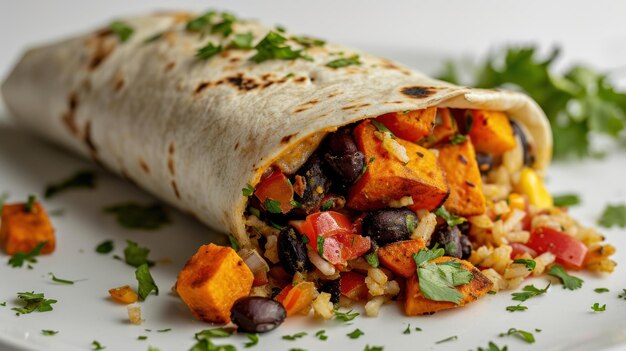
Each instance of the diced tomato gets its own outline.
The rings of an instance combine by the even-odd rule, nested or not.
[[[369,237],[365,237],[358,235],[346,233],[339,233],[329,237],[325,237],[323,251],[324,249],[324,258],[331,263],[335,265],[343,265],[349,260],[359,257],[368,251],[371,246],[371,241]]]
[[[367,286],[365,282],[365,276],[351,271],[342,273],[340,277],[340,288],[341,294],[353,300],[363,300],[367,298],[368,290]]]
[[[274,170],[271,174],[264,179],[256,186],[255,195],[259,200],[261,204],[265,207],[264,203],[268,199],[274,200],[280,202],[279,206],[283,213],[286,213],[293,208],[291,203],[294,195],[293,187],[288,178],[279,170]]]
[[[581,268],[588,249],[581,241],[571,236],[559,231],[546,227],[539,227],[532,232],[529,241],[525,244],[530,248],[535,250],[540,254],[546,252],[552,252],[556,257],[556,262],[570,268]]]
[[[510,256],[513,259],[526,253],[527,253],[532,257],[536,257],[538,253],[534,250],[523,244],[519,243],[510,243],[509,245],[513,248],[512,252]]]

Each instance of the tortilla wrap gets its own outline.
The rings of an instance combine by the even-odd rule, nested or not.
[[[247,183],[255,185],[270,165],[277,164],[286,171],[295,171],[318,146],[324,134],[349,123],[391,112],[422,109],[432,106],[496,110],[505,111],[526,129],[535,157],[534,168],[541,171],[548,165],[551,155],[551,132],[543,112],[533,100],[521,93],[460,87],[436,80],[394,62],[334,44],[308,48],[306,52],[313,60],[272,60],[256,63],[249,60],[256,50],[229,49],[207,60],[196,58],[196,50],[210,41],[228,43],[220,34],[201,34],[185,31],[185,24],[195,14],[177,13],[161,13],[122,20],[135,30],[130,38],[122,43],[108,28],[27,51],[2,86],[2,92],[10,113],[21,126],[94,161],[119,174],[219,231],[232,234],[243,244],[248,242],[243,215],[247,200],[240,191]],[[253,32],[255,44],[271,29],[250,21],[237,21],[233,28],[235,33]],[[362,64],[333,69],[325,64],[340,57],[358,54]],[[145,39],[161,34],[155,41]],[[288,42],[293,48],[300,47],[294,42]]]

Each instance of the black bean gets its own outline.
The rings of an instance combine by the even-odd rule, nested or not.
[[[321,282],[320,283],[320,291],[329,293],[331,296],[330,301],[334,304],[339,303],[340,298],[341,294],[340,283],[340,279],[335,279],[337,280],[332,280]]]
[[[462,253],[461,259],[467,259],[471,256],[472,250],[472,245],[470,240],[467,235],[461,235],[460,238],[461,251]]]
[[[239,331],[250,333],[261,333],[271,331],[280,325],[286,317],[286,311],[282,304],[269,298],[254,296],[242,298],[236,301],[231,310],[231,321],[238,326]]]
[[[518,137],[522,145],[523,151],[523,155],[524,165],[531,167],[534,163],[534,156],[531,151],[530,145],[526,136],[523,130],[519,124],[515,120],[510,120],[510,122],[514,132]]]
[[[370,236],[378,245],[383,246],[387,244],[402,240],[408,240],[410,235],[417,225],[418,222],[416,214],[410,210],[405,208],[397,209],[388,209],[375,210],[367,214],[363,221],[363,231],[364,235]]]
[[[477,152],[475,156],[480,172],[484,174],[488,172],[492,169],[494,161],[492,156],[490,154],[482,153]]]
[[[362,152],[359,151],[353,138],[351,130],[347,128],[342,128],[328,137],[327,146],[327,151],[324,155],[324,159],[332,173],[336,176],[338,181],[345,185],[350,185],[354,183],[361,174],[365,163],[365,158]]]
[[[446,256],[450,256],[458,258],[462,258],[463,252],[461,241],[461,237],[462,235],[460,231],[456,226],[450,227],[444,224],[437,227],[431,237],[430,248],[432,248],[436,245],[440,248],[444,248]]]
[[[301,196],[296,193],[295,198],[302,206],[302,209],[308,214],[319,207],[322,200],[331,187],[331,181],[324,172],[320,158],[314,154],[307,161],[297,172],[295,176],[301,176],[304,180],[304,189]]]
[[[309,260],[305,243],[301,240],[300,236],[292,226],[282,228],[278,236],[277,243],[277,250],[281,265],[285,270],[291,274],[298,272],[306,272],[311,268],[311,264]]]

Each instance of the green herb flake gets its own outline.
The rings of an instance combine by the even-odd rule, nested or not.
[[[403,334],[411,334],[411,327],[409,323],[406,328],[403,332]]]
[[[374,120],[371,120],[372,124],[376,127],[379,132],[384,133],[388,133],[395,137],[393,133],[383,124],[378,121]]]
[[[67,190],[84,188],[91,189],[96,188],[96,177],[94,172],[90,171],[79,171],[73,175],[68,178],[52,184],[47,186],[44,193],[44,198],[50,198],[58,194]]]
[[[458,133],[449,139],[450,144],[455,145],[461,144],[467,141],[467,137],[465,135]]]
[[[152,230],[157,229],[166,224],[171,223],[167,212],[164,206],[156,203],[155,204],[143,205],[129,202],[121,204],[109,206],[104,209],[105,213],[114,215],[118,224],[125,228],[130,229]]]
[[[250,32],[247,33],[235,34],[231,42],[230,46],[237,49],[252,49],[253,47],[252,42],[254,38],[253,34]]]
[[[206,329],[196,333],[195,334],[194,336],[196,340],[215,338],[222,338],[229,337],[233,334],[231,329],[221,328],[213,328],[211,329]]]
[[[6,301],[2,302],[0,304],[1,307],[6,307]]]
[[[196,51],[196,57],[203,60],[206,60],[214,56],[222,51],[223,49],[221,45],[217,45],[212,42],[208,42],[206,45],[200,48]]]
[[[385,349],[381,346],[372,346],[366,345],[364,349],[364,351],[382,351]]]
[[[554,195],[553,198],[554,206],[563,208],[564,207],[570,207],[575,206],[580,204],[581,202],[579,195],[575,194],[562,194],[558,195]]]
[[[140,341],[146,340],[149,338],[147,337],[149,336],[141,335],[137,337],[137,340],[142,340]]]
[[[96,351],[98,350],[102,350],[106,348],[106,347],[101,344],[101,343],[96,340],[93,340],[91,344],[92,346],[92,350]]]
[[[568,274],[564,268],[561,265],[555,264],[549,269],[548,274],[556,277],[560,279],[563,284],[563,288],[566,289],[573,290],[581,288],[583,284],[583,280],[577,277]]]
[[[45,299],[44,295],[43,293],[25,292],[19,292],[16,296],[26,304],[20,308],[12,308],[12,310],[17,311],[16,315],[27,314],[31,313],[35,311],[42,312],[47,312],[53,310],[52,304],[56,303],[58,300],[50,299]]]
[[[512,300],[524,302],[523,301],[529,300],[528,299],[536,296],[541,295],[547,292],[551,284],[549,282],[548,285],[543,289],[539,289],[537,288],[533,285],[529,285],[525,286],[522,290],[522,292],[518,292],[512,293]]]
[[[294,207],[295,208],[302,208],[302,204],[301,203],[297,201],[292,199],[291,201],[290,199],[290,205]]]
[[[272,199],[268,197],[263,203],[263,206],[268,212],[278,214],[278,213],[282,213],[281,204],[279,201]]]
[[[593,290],[595,291],[593,292],[600,293],[605,293],[611,291],[607,288],[597,288]]]
[[[335,69],[349,66],[354,65],[361,65],[362,63],[360,60],[359,55],[354,55],[347,58],[345,58],[345,57],[333,60],[327,63],[326,66]]]
[[[136,278],[138,282],[138,293],[140,301],[144,301],[153,290],[157,296],[159,292],[158,287],[155,282],[150,272],[147,264],[142,264],[136,269],[135,274]]]
[[[40,242],[34,249],[27,253],[21,252],[17,252],[8,260],[8,264],[13,268],[23,267],[25,262],[32,263],[37,263],[36,257],[40,255],[41,250],[43,249],[47,242]]]
[[[196,343],[189,351],[237,351],[236,347],[232,345],[215,345],[210,339],[204,338],[203,339],[199,339]]]
[[[247,337],[249,341],[244,344],[244,347],[248,348],[254,346],[258,344],[259,340],[259,335],[257,334],[246,334],[246,338]]]
[[[121,42],[125,42],[131,37],[134,32],[134,29],[127,24],[121,21],[114,21],[109,25],[109,29],[118,37]]]
[[[310,241],[310,240],[306,235],[302,235],[301,238],[301,239],[304,244],[308,244]]]
[[[210,25],[212,18],[216,15],[216,11],[208,11],[200,16],[193,19],[187,22],[186,27],[186,31],[197,32],[202,32]]]
[[[113,240],[106,240],[97,245],[97,246],[95,250],[97,253],[103,254],[107,254],[113,251],[114,249],[114,244]]]
[[[444,206],[440,206],[442,207],[437,208],[435,212],[436,215],[444,219],[447,223],[449,227],[453,227],[457,225],[461,224],[467,221],[467,219],[450,213],[446,210]]]
[[[248,197],[254,194],[255,188],[252,186],[248,182],[244,188],[242,188],[242,192],[243,196]]]
[[[595,302],[591,307],[591,309],[595,312],[602,312],[606,310],[606,304],[603,304],[602,307],[599,303]]]
[[[623,289],[621,293],[619,295],[618,293],[618,298],[621,299],[622,299],[626,300],[626,289]]]
[[[528,307],[520,304],[516,305],[507,306],[506,309],[507,311],[512,312],[520,311],[524,311],[528,309]]]
[[[508,336],[516,336],[528,343],[534,343],[535,339],[534,335],[530,332],[525,331],[514,328],[510,328],[506,333],[502,333],[498,335],[501,337]]]
[[[322,235],[318,236],[316,240],[317,248],[318,255],[323,258],[324,256],[324,245],[325,239]]]
[[[315,335],[319,340],[325,341],[329,338],[328,337],[325,333],[327,332],[324,330],[320,330],[316,332]]]
[[[249,59],[252,61],[258,63],[273,59],[284,60],[295,60],[304,56],[302,50],[295,50],[284,43],[288,40],[277,32],[271,31],[253,48],[256,50],[256,54]]]
[[[413,258],[417,266],[417,272],[420,283],[420,289],[424,296],[429,299],[435,301],[447,301],[459,304],[463,296],[455,287],[469,283],[474,277],[471,272],[461,267],[459,263],[454,261],[450,262],[436,263],[428,262],[443,255],[445,251],[441,248],[430,250],[425,248],[414,254]]]
[[[488,347],[486,348],[479,347],[477,350],[478,351],[508,351],[508,347],[506,346],[504,346],[501,348],[496,344],[490,341],[488,344]]]
[[[221,13],[222,21],[214,25],[211,29],[211,33],[220,34],[224,37],[228,37],[233,31],[232,27],[236,20],[236,19],[232,14],[226,13]]]
[[[326,201],[325,201],[322,205],[320,209],[322,211],[326,211],[330,210],[333,206],[334,205],[334,201],[331,199]]]
[[[622,228],[626,227],[626,204],[622,204],[612,205],[610,204],[605,208],[601,217],[598,221],[598,225],[608,228],[615,226]]]
[[[300,332],[292,335],[286,335],[282,336],[282,339],[292,341],[303,337],[307,335],[307,333],[305,332]]]
[[[447,338],[440,340],[436,342],[435,343],[435,344],[439,344],[447,342],[454,341],[458,340],[458,336],[454,335],[456,336],[451,336]]]
[[[380,264],[379,262],[377,249],[376,251],[366,254],[365,257],[366,260],[369,265],[374,268],[378,268]]]
[[[228,235],[229,243],[232,249],[239,252],[240,246],[236,238],[232,235]]]
[[[41,330],[41,334],[45,336],[53,336],[59,333],[59,331],[49,330]]]
[[[167,328],[165,329],[161,329],[156,331],[156,332],[161,333],[168,332],[172,330],[171,328]]]
[[[346,334],[349,338],[353,339],[357,339],[361,336],[364,335],[364,332],[357,328],[353,331],[347,334]]]
[[[292,36],[290,39],[301,45],[306,48],[313,47],[320,47],[325,45],[325,41],[323,40],[307,36]]]
[[[146,247],[141,247],[135,242],[127,239],[127,246],[124,251],[124,260],[127,264],[136,268],[144,264],[151,266],[155,263],[147,259],[151,250]]]
[[[27,201],[24,208],[24,211],[28,213],[31,213],[37,209],[34,206],[36,202],[36,197],[34,194],[30,194],[27,199]]]
[[[62,284],[68,285],[72,285],[76,282],[75,281],[59,278],[56,276],[51,272],[49,272],[49,274],[52,278],[52,281]]]
[[[149,346],[147,351],[161,351],[160,349],[152,346]]]
[[[536,261],[531,259],[516,259],[512,262],[515,264],[522,264],[526,266],[529,271],[531,271],[535,269],[536,265]]]
[[[343,322],[349,322],[353,320],[360,315],[358,312],[352,312],[352,310],[350,310],[346,312],[342,312],[337,309],[334,309],[334,315],[336,320]]]

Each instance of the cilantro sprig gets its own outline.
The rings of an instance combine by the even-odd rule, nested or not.
[[[38,293],[32,292],[18,292],[16,296],[26,304],[22,307],[16,307],[11,309],[16,311],[16,315],[28,314],[36,311],[39,312],[47,312],[53,310],[52,304],[57,303],[57,300],[51,299],[46,299],[43,293]]]
[[[522,340],[523,340],[528,343],[534,343],[535,339],[534,335],[530,332],[514,328],[510,328],[506,333],[500,333],[499,335],[500,337],[509,336],[516,336]]]
[[[134,32],[134,29],[127,24],[123,22],[118,20],[119,21],[113,21],[109,26],[110,30],[116,35],[121,42],[125,42],[126,41],[131,37]]]
[[[276,31],[271,31],[253,48],[256,50],[256,54],[249,59],[252,61],[258,63],[273,59],[282,60],[294,60],[299,58],[307,60],[312,60],[309,56],[305,55],[303,50],[295,50],[291,47],[285,44],[287,39]]]
[[[154,280],[150,272],[147,264],[142,264],[136,269],[135,274],[136,278],[138,282],[138,293],[140,301],[144,301],[153,290],[157,296],[159,293],[159,289]]]
[[[331,61],[326,64],[326,66],[335,69],[349,66],[354,65],[361,65],[362,63],[360,60],[359,55],[351,55],[353,56],[340,58]]]
[[[455,261],[449,261],[434,263],[431,261],[444,255],[445,251],[442,247],[431,250],[424,248],[412,256],[416,264],[420,290],[425,297],[434,301],[446,301],[458,304],[463,300],[464,296],[454,287],[467,284],[473,280],[474,276],[470,271],[462,267],[460,263]]]
[[[622,228],[626,227],[626,204],[621,203],[616,205],[610,204],[605,208],[598,222],[600,226],[608,228],[615,226]]]
[[[353,320],[360,315],[358,312],[352,312],[352,310],[350,310],[346,312],[339,311],[338,309],[334,309],[334,316],[336,320],[343,322],[349,322]]]
[[[457,225],[461,224],[467,221],[467,219],[463,217],[458,216],[447,211],[443,205],[435,210],[435,214],[440,217],[444,219],[447,223],[449,227],[453,227]]]
[[[8,264],[13,268],[23,267],[25,262],[32,263],[37,263],[37,259],[36,257],[40,255],[41,251],[45,246],[47,242],[41,242],[29,252],[17,252],[8,260]],[[31,267],[29,263],[29,268]]]
[[[349,338],[353,339],[357,339],[361,336],[364,335],[364,332],[357,328],[353,331],[347,334],[346,334]]]
[[[83,188],[92,189],[96,187],[96,177],[94,172],[90,171],[80,171],[65,179],[47,186],[44,193],[44,198],[50,198],[58,194],[67,190]]]
[[[570,207],[578,205],[582,202],[578,194],[571,193],[569,194],[565,194],[555,195],[553,196],[554,206],[557,207]]]
[[[600,304],[596,302],[591,307],[592,311],[597,313],[598,312],[604,312],[606,309],[606,304],[600,305]]]
[[[584,281],[577,277],[568,274],[562,266],[557,264],[555,264],[549,269],[548,274],[556,277],[560,279],[563,284],[563,288],[566,289],[573,290],[578,289],[582,287]]]
[[[127,246],[124,251],[124,260],[127,264],[136,268],[144,264],[150,266],[155,265],[153,261],[148,260],[148,256],[151,250],[146,247],[139,246],[136,242],[127,239]]]

